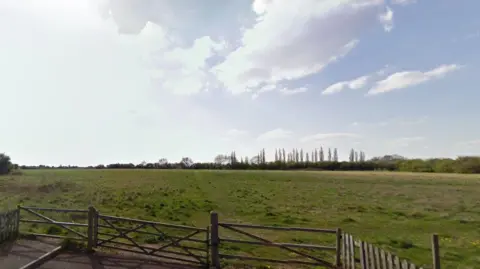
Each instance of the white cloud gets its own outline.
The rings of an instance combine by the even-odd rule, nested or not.
[[[363,88],[367,83],[369,78],[369,76],[363,76],[349,82],[348,87],[354,90]]]
[[[319,141],[332,139],[347,138],[356,138],[360,137],[359,135],[352,133],[321,133],[317,134],[311,135],[301,138],[300,141],[303,142]]]
[[[289,83],[319,72],[326,66],[341,59],[357,46],[360,34],[366,29],[378,23],[379,17],[383,25],[392,19],[391,9],[385,6],[386,0],[298,0],[294,9],[289,1],[269,0],[254,0],[251,7],[256,16],[252,26],[244,26],[240,38],[240,45],[234,48],[236,40],[230,43],[218,40],[203,33],[190,44],[186,43],[174,30],[183,21],[172,18],[178,6],[162,1],[155,1],[132,6],[123,1],[91,0],[70,0],[67,4],[60,0],[46,0],[39,4],[17,4],[23,1],[6,0],[7,6],[17,9],[34,11],[36,15],[40,14],[48,19],[53,14],[62,17],[62,23],[89,25],[93,27],[109,27],[116,25],[119,33],[136,35],[131,38],[126,35],[124,42],[136,44],[143,52],[143,62],[150,69],[154,84],[157,88],[177,94],[187,95],[222,87],[233,93],[251,92],[255,99],[261,92],[276,91],[283,95],[291,95],[306,92],[307,88],[303,84],[290,90]],[[165,14],[160,18],[152,18],[152,10],[165,10]],[[351,82],[350,87],[361,87],[366,81]],[[104,2],[100,9],[107,21],[103,21],[97,9],[100,2]],[[384,15],[379,13],[384,6],[388,9]],[[214,56],[215,63],[210,61]]]
[[[257,137],[257,141],[266,141],[282,139],[290,138],[293,133],[292,131],[281,129],[283,128],[278,128],[264,133],[260,135]]]
[[[278,91],[283,95],[287,96],[294,95],[307,92],[309,88],[304,87],[294,88],[290,88],[284,87],[280,88],[273,84],[269,84],[262,87],[254,93],[252,95],[252,99],[255,99],[259,97],[259,95],[279,89]]]
[[[208,90],[208,86],[212,83],[212,78],[208,72],[207,60],[224,47],[224,44],[213,41],[210,37],[203,37],[195,40],[191,47],[185,48],[178,47],[155,52],[153,59],[155,69],[152,74],[153,77],[162,89],[178,94],[190,94],[197,93],[203,90]]]
[[[393,10],[389,7],[387,5],[385,13],[379,15],[379,19],[380,21],[383,25],[384,29],[386,32],[390,32],[393,28]]]
[[[272,2],[272,0],[254,0],[252,4],[252,8],[254,12],[260,15],[264,14],[266,12],[267,8]]]
[[[421,84],[434,79],[438,79],[443,77],[447,74],[454,71],[458,70],[461,66],[454,64],[449,65],[442,65],[434,69],[425,72],[419,71],[405,71],[399,72],[392,74],[383,80],[377,82],[375,86],[370,89],[367,94],[370,95],[374,95],[388,92],[396,90],[410,87]]]
[[[342,91],[346,89],[353,89],[351,90],[360,89],[364,87],[365,87],[370,77],[371,76],[365,75],[349,81],[343,81],[335,83],[327,87],[322,93],[323,95],[327,95],[337,93]]]
[[[327,87],[322,93],[322,95],[328,95],[338,93],[344,90],[350,89],[355,90],[365,88],[370,82],[372,80],[377,77],[381,77],[385,75],[390,69],[392,69],[389,65],[385,65],[384,67],[377,71],[372,73],[355,78],[355,79],[337,82]]]
[[[384,0],[300,0],[295,3],[294,9],[289,1],[267,0],[256,0],[253,4],[253,9],[258,16],[255,24],[244,31],[241,41],[241,46],[227,56],[224,61],[212,68],[213,73],[227,90],[235,94],[260,91],[264,85],[282,85],[319,72],[327,65],[347,55],[358,43],[357,37],[365,28],[375,24],[378,16],[378,8],[384,6]],[[274,87],[276,91],[283,87]]]
[[[252,99],[255,99],[259,97],[259,95],[265,93],[270,92],[276,90],[277,86],[273,84],[267,84],[260,88],[254,93],[252,95]]]
[[[41,17],[44,21],[55,22],[61,21],[61,22],[70,26],[81,25],[82,27],[91,26],[100,21],[100,17],[95,12],[95,3],[91,1],[75,0],[68,1],[58,0],[27,1],[6,0],[2,0],[0,3],[2,9],[28,14],[33,17]]]

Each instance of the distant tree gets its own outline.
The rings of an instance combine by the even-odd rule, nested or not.
[[[9,173],[12,170],[13,166],[12,162],[10,157],[3,153],[0,153],[0,175],[4,175]]]
[[[319,156],[320,154],[319,159],[319,161],[322,162],[324,161],[324,154],[323,147],[321,147],[320,149]]]
[[[391,155],[386,155],[379,157],[373,157],[371,160],[371,161],[376,162],[391,162],[403,160],[405,160],[407,159],[403,156],[397,154],[393,154]]]
[[[230,162],[233,166],[234,165],[239,162],[238,161],[238,160],[236,156],[236,152],[234,151],[233,150],[230,156]]]
[[[227,164],[231,162],[231,156],[229,156],[222,154],[220,154],[216,156],[214,160],[214,163],[219,165],[223,165]]]
[[[248,157],[244,158],[239,157],[239,163],[234,150],[229,154],[216,156],[214,162],[198,163],[193,163],[192,159],[185,157],[179,162],[169,164],[166,159],[159,160],[158,163],[149,163],[143,162],[137,165],[130,163],[116,163],[105,165],[100,164],[96,166],[80,167],[73,165],[48,166],[44,165],[28,166],[23,165],[19,166],[11,163],[10,158],[4,154],[0,154],[0,173],[4,174],[19,167],[24,170],[29,169],[75,169],[79,168],[116,169],[133,169],[137,168],[150,169],[163,169],[167,168],[172,169],[184,168],[203,169],[253,169],[276,170],[284,170],[304,168],[318,168],[324,170],[351,171],[369,171],[382,170],[393,171],[455,173],[475,173],[480,174],[480,156],[462,156],[455,159],[448,158],[410,159],[394,154],[377,157],[367,160],[364,151],[359,151],[351,150],[349,158],[350,162],[338,162],[338,150],[335,148],[328,149],[328,158],[331,162],[323,162],[323,149],[321,146],[320,150],[312,150],[307,153],[301,149],[293,149],[287,154],[284,149],[276,149],[276,156],[277,162],[272,161],[266,162],[265,148],[263,149],[249,162]],[[217,165],[219,164],[232,162],[232,159],[235,165]],[[313,164],[316,154],[318,162]],[[278,161],[284,161],[280,164]]]
[[[168,165],[168,160],[166,158],[162,158],[158,161],[158,165],[161,167]]]
[[[458,173],[480,173],[480,157],[474,156],[459,156],[455,161],[455,167],[454,171]]]
[[[260,155],[259,155],[252,157],[250,160],[250,164],[252,164],[256,165],[260,164]]]
[[[189,157],[183,157],[181,161],[180,162],[181,167],[184,168],[190,168],[194,166],[194,164],[193,160]]]
[[[350,150],[349,158],[349,162],[354,162],[354,158],[355,152],[353,148]]]

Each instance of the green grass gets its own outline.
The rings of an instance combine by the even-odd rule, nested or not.
[[[209,222],[209,212],[214,210],[219,213],[220,221],[273,225],[330,228],[340,227],[357,238],[378,245],[418,264],[431,264],[430,240],[432,232],[441,235],[442,268],[474,268],[480,261],[480,175],[392,173],[386,172],[275,172],[253,171],[111,170],[27,170],[21,176],[0,176],[0,209],[20,203],[25,205],[70,208],[87,208],[91,202],[101,213],[151,220],[206,227]],[[303,233],[254,231],[255,234],[279,241],[313,243],[322,241],[333,244],[335,236],[315,236]],[[284,258],[278,250],[240,245],[226,244],[224,250],[231,253],[243,252],[252,255],[268,254],[273,257]],[[35,225],[28,228],[33,231],[40,229],[57,233],[62,232],[52,228]],[[145,238],[145,243],[164,240],[160,238]],[[221,234],[232,235],[222,229]]]

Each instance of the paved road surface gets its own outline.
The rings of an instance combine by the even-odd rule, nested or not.
[[[146,260],[136,256],[127,254],[115,254],[95,253],[91,255],[65,252],[61,254],[54,259],[44,264],[39,268],[46,269],[165,269],[169,268],[176,269],[193,269],[194,267],[183,265],[166,264],[151,260]]]
[[[38,258],[44,254],[54,249],[58,245],[54,243],[47,241],[35,241],[20,239],[14,242],[8,242],[1,245],[0,250],[0,268],[5,269],[17,269],[21,267]]]
[[[44,269],[168,269],[190,269],[199,268],[193,266],[162,263],[158,261],[146,259],[142,256],[128,253],[115,254],[111,253],[96,253],[88,255],[83,253],[74,253],[65,251],[53,259],[38,267]],[[0,249],[0,269],[17,269],[40,257],[44,254],[52,250],[59,245],[59,242],[54,240],[32,240],[20,239],[14,242],[2,245]]]

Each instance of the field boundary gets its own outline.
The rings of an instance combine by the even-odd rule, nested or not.
[[[421,269],[423,268],[365,241],[357,240],[350,234],[342,232],[340,228],[328,229],[270,226],[220,222],[217,212],[210,212],[210,225],[204,228],[135,219],[101,214],[91,205],[88,210],[80,209],[63,209],[19,206],[16,210],[0,213],[0,244],[9,240],[14,240],[19,234],[48,237],[60,239],[86,241],[86,249],[89,253],[95,249],[106,248],[115,249],[197,266],[203,268],[222,268],[222,260],[250,261],[298,265],[321,266],[325,268],[348,269]],[[307,232],[313,234],[322,234],[334,236],[335,245],[328,246],[322,245],[275,242],[264,237],[245,231],[254,229],[287,232]],[[276,259],[264,257],[255,257],[221,252],[221,245],[226,244],[243,244],[270,247],[281,249],[302,259]],[[30,233],[20,233],[20,223],[44,224],[56,227],[74,235],[74,237],[48,234]],[[57,221],[39,212],[57,212],[69,214],[86,214],[87,223],[67,222]],[[432,269],[440,269],[439,238],[435,233],[432,237]],[[161,238],[154,246],[143,244],[130,235],[135,232]],[[309,250],[316,250],[334,253],[332,262],[314,255]],[[220,228],[227,230],[232,234],[241,235],[251,240],[244,240],[221,235]],[[39,220],[25,219],[21,212],[36,216]],[[182,231],[188,234],[180,235],[176,233],[170,234],[164,229]],[[80,232],[74,228],[86,229],[86,232]]]

